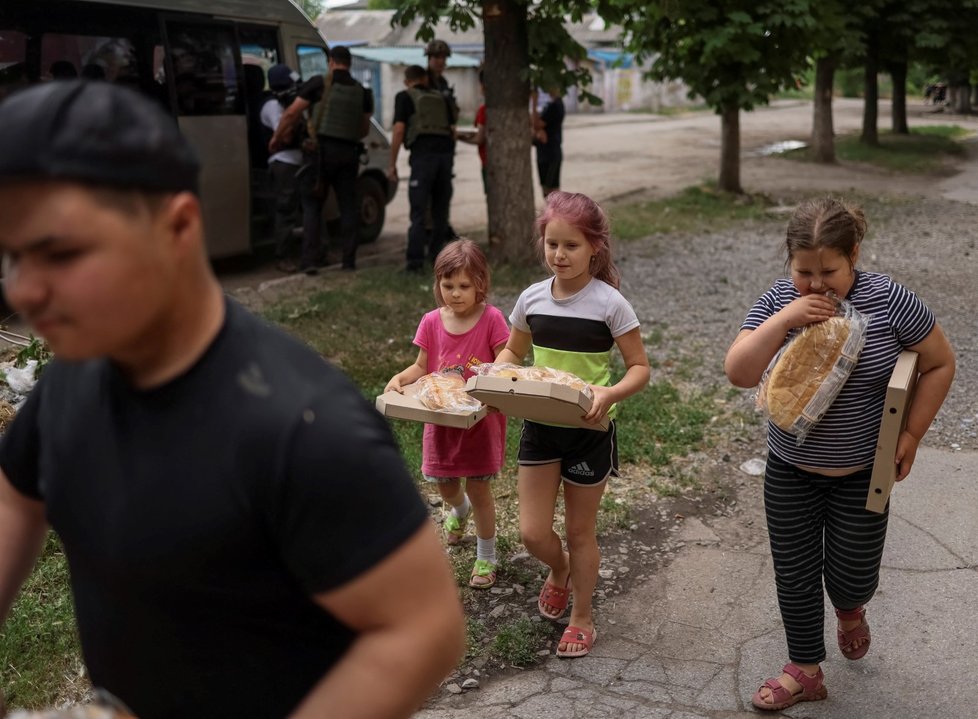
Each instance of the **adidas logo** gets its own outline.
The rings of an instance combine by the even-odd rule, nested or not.
[[[578,475],[591,477],[595,476],[595,472],[590,468],[586,462],[582,462],[568,469],[568,473]]]

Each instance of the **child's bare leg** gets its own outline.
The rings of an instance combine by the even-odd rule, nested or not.
[[[594,629],[592,610],[593,593],[597,582],[600,559],[600,554],[596,534],[596,520],[601,498],[607,482],[598,485],[582,486],[565,483],[564,487],[566,532],[570,561],[570,573],[574,599],[569,624],[590,631]],[[558,648],[562,651],[577,651],[584,648],[584,644],[561,642]]]
[[[452,478],[447,480],[437,482],[437,486],[440,494],[444,502],[448,504],[452,509],[461,507],[465,501],[465,496],[460,479],[456,478]]]
[[[550,464],[519,467],[518,476],[519,511],[521,538],[529,553],[548,565],[550,572],[548,581],[559,587],[564,587],[568,580],[570,569],[567,555],[564,551],[560,538],[553,529],[554,513],[557,495],[560,487],[560,462]],[[544,610],[556,614],[557,608],[544,604]]]
[[[463,489],[459,478],[452,478],[438,482],[439,491],[445,503],[451,508],[449,513],[445,518],[443,525],[445,540],[449,545],[457,545],[465,535],[467,520],[471,510],[471,505]]]
[[[466,480],[465,491],[471,502],[477,537],[484,539],[490,539],[494,537],[496,532],[496,511],[494,499],[492,492],[492,485],[490,480],[482,479],[474,480],[470,478]]]

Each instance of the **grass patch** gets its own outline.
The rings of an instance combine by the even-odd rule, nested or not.
[[[708,394],[699,394],[686,398],[682,397],[676,387],[666,381],[659,381],[648,386],[643,393],[627,400],[622,407],[617,428],[621,463],[650,465],[656,467],[667,466],[672,458],[686,455],[703,441],[705,429],[713,413],[713,397]]]
[[[491,647],[492,654],[501,660],[513,666],[522,667],[532,664],[537,658],[537,653],[540,643],[550,632],[549,626],[541,622],[531,622],[527,617],[523,617],[504,625],[499,628],[492,642]]]
[[[739,195],[723,192],[708,184],[688,187],[673,197],[636,203],[613,205],[608,208],[615,238],[625,241],[638,239],[657,234],[697,232],[731,222],[762,218],[771,201],[761,195]]]
[[[887,131],[879,132],[879,146],[870,146],[861,142],[858,134],[839,135],[835,141],[836,156],[839,160],[872,164],[895,172],[928,174],[941,170],[948,158],[961,157],[966,152],[959,140],[971,134],[968,130],[956,125],[934,125],[912,128],[909,135],[897,134]],[[807,147],[782,153],[785,157],[810,162],[812,155],[811,148]]]
[[[37,708],[51,705],[71,691],[72,683],[80,681],[81,660],[69,583],[67,563],[57,536],[49,533],[43,552],[32,574],[25,583],[0,634],[0,665],[3,669],[3,690],[9,707]]]

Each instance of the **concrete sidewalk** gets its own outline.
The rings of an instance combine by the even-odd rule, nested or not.
[[[751,478],[738,495],[738,515],[686,520],[680,535],[685,544],[668,567],[596,617],[601,634],[590,657],[574,660],[550,659],[540,668],[485,683],[481,689],[443,699],[415,716],[419,719],[585,718],[646,719],[727,719],[760,715],[750,706],[750,698],[763,679],[778,675],[786,656],[763,517],[760,478]],[[846,661],[836,648],[833,618],[826,612],[827,661],[823,664],[829,696],[826,701],[800,704],[774,716],[868,719],[973,719],[978,713],[972,687],[978,668],[973,618],[978,612],[978,453],[920,449],[912,475],[895,489],[880,589],[867,611],[874,638],[869,655],[857,662]]]

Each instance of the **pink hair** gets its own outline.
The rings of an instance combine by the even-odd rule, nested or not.
[[[446,304],[441,292],[440,283],[442,279],[451,277],[459,272],[464,272],[468,275],[476,290],[476,302],[484,302],[487,296],[490,286],[490,269],[485,255],[479,246],[474,241],[466,239],[460,239],[447,244],[437,256],[434,264],[435,280],[433,292],[438,305],[442,307]]]
[[[611,257],[610,226],[607,216],[600,205],[584,194],[559,191],[552,191],[547,197],[545,206],[538,216],[536,222],[539,250],[542,256],[545,248],[544,241],[547,224],[556,219],[562,220],[581,232],[596,252],[590,266],[590,274],[617,289],[620,287],[620,274]]]

